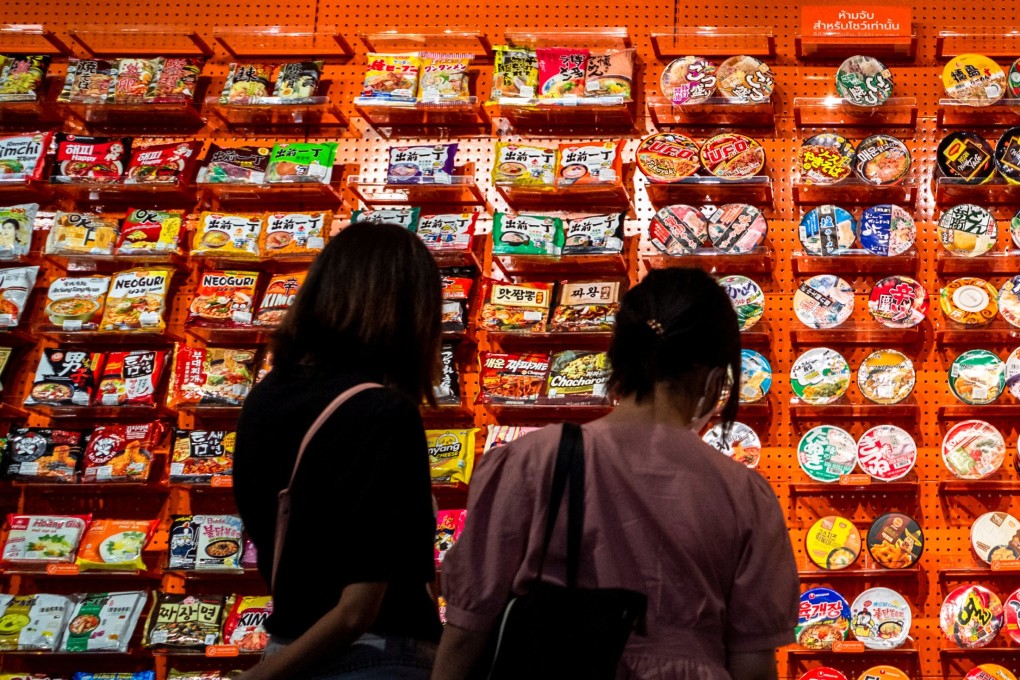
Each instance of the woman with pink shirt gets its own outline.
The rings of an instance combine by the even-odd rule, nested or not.
[[[678,269],[652,272],[623,298],[609,355],[613,370],[610,386],[619,403],[612,413],[582,427],[585,472],[583,533],[578,588],[624,588],[648,597],[644,635],[631,634],[617,671],[618,680],[769,680],[777,677],[775,648],[793,642],[800,588],[788,533],[776,495],[763,477],[704,444],[698,434],[716,414],[727,426],[736,419],[739,399],[731,377],[740,375],[740,336],[736,317],[725,291],[701,270]],[[562,426],[550,426],[486,454],[472,477],[465,530],[443,563],[447,621],[432,680],[457,680],[486,677],[484,650],[509,598],[523,593],[539,573],[546,512]],[[565,508],[561,511],[541,572],[543,581],[564,585],[566,569]],[[544,678],[539,659],[529,680]]]

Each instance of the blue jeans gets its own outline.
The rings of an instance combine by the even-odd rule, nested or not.
[[[409,638],[364,634],[338,659],[329,662],[309,675],[309,680],[429,680],[437,649],[434,644]],[[263,657],[271,656],[286,647],[291,641],[271,636]]]

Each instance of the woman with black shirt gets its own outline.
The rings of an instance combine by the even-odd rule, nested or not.
[[[287,678],[366,680],[377,678],[418,680],[428,677],[441,627],[427,586],[434,580],[433,547],[435,532],[426,441],[418,404],[432,398],[432,386],[440,352],[440,276],[431,255],[415,235],[395,225],[353,224],[331,240],[313,266],[272,343],[274,369],[250,392],[238,423],[234,476],[236,505],[257,551],[259,571],[268,584],[272,582],[279,492],[288,485],[305,434],[331,403],[352,387],[377,384],[353,395],[328,417],[308,442],[291,486],[290,514],[273,587],[274,610],[266,625],[271,639],[263,661],[242,676],[243,680],[277,680]]]

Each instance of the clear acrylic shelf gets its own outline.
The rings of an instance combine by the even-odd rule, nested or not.
[[[838,255],[824,256],[797,251],[792,254],[792,268],[795,276],[811,276],[821,274],[854,274],[862,276],[877,275],[884,276],[897,274],[916,273],[919,268],[919,256],[916,248],[912,248],[902,255],[882,256],[860,249],[852,249]]]
[[[955,479],[944,479],[939,481],[939,492],[943,494],[985,494],[989,493],[998,494],[1015,494],[1020,492],[1020,481],[1008,479],[961,480]],[[986,564],[985,569],[990,571]]]
[[[875,185],[852,176],[836,184],[813,184],[796,179],[792,185],[794,201],[801,204],[815,205],[832,204],[873,205],[880,204],[913,205],[917,199],[918,189],[916,180],[912,177],[905,178],[897,185]]]
[[[816,582],[834,579],[854,578],[883,579],[893,577],[907,577],[916,578],[922,573],[918,561],[908,567],[899,569],[884,567],[874,559],[865,549],[852,566],[843,569],[833,570],[828,570],[818,567],[812,562],[805,560],[798,561],[798,574],[801,579]],[[915,483],[913,491],[918,491]]]
[[[181,339],[165,332],[150,332],[136,333],[93,331],[66,331],[54,328],[51,324],[37,324],[33,330],[37,336],[52,340],[62,345],[91,345],[107,347],[141,346],[152,347],[162,347],[176,342]]]
[[[920,406],[912,397],[901,403],[888,405],[871,403],[851,403],[846,396],[838,402],[826,405],[813,405],[796,398],[790,400],[790,414],[793,419],[805,421],[819,421],[824,422],[830,419],[850,420],[859,419],[869,422],[879,422],[883,420],[918,420],[920,415]]]
[[[127,184],[121,181],[115,182],[77,182],[53,184],[53,188],[56,193],[81,204],[92,203],[122,206],[141,204],[154,208],[166,206],[181,207],[190,207],[194,205],[195,195],[191,187],[183,182],[147,183]]]
[[[806,36],[799,33],[795,34],[795,50],[797,58],[805,58],[827,60],[841,60],[855,55],[866,54],[884,61],[913,61],[917,53],[918,39],[916,27],[912,25],[910,34],[903,36],[885,36],[873,37],[858,35],[851,36],[840,34]]]
[[[462,404],[460,405],[448,405],[433,407],[423,407],[421,411],[422,417],[427,423],[452,422],[473,421],[474,415],[474,411],[469,407]]]
[[[128,55],[139,58],[154,57],[210,57],[214,52],[198,32],[188,28],[154,24],[155,25],[124,26],[113,28],[106,26],[83,26],[69,30],[71,36],[92,58],[116,58]]]
[[[492,260],[506,276],[512,278],[518,276],[526,278],[563,275],[576,276],[626,276],[628,269],[627,247],[623,252],[612,254],[550,256],[506,254],[493,254]]]
[[[936,269],[939,275],[974,275],[978,276],[1001,275],[1015,275],[1020,273],[1020,249],[1001,251],[995,251],[975,257],[968,257],[954,256],[945,252],[940,252],[936,259]]]
[[[1020,124],[1020,99],[1002,99],[995,103],[987,106],[973,106],[959,100],[946,98],[941,98],[938,103],[937,118],[938,127],[972,127],[1015,126]]]
[[[841,480],[833,483],[807,482],[792,482],[788,486],[791,497],[830,497],[841,494],[884,494],[915,495],[919,493],[920,487],[918,481],[901,481],[885,482],[874,480],[865,474],[869,481],[865,483],[845,483]],[[892,572],[909,571],[895,569],[879,568],[880,572]]]
[[[913,345],[921,343],[924,336],[919,325],[909,328],[890,328],[875,321],[856,323],[850,321],[836,328],[826,329],[795,328],[790,330],[791,343],[798,346],[803,345],[854,345],[879,347]]]
[[[963,178],[941,176],[936,172],[933,181],[933,192],[937,205],[953,205],[963,203],[971,203],[979,205],[1009,205],[1020,203],[1020,184],[1011,184],[1001,177],[997,176],[982,184],[969,183]]]
[[[659,96],[646,97],[647,108],[653,124],[656,128],[689,127],[774,127],[776,120],[776,106],[775,99],[771,97],[765,102],[756,103],[721,97],[714,97],[696,104],[675,104],[667,98]]]
[[[404,183],[389,183],[385,181],[373,181],[360,176],[353,176],[348,179],[348,186],[359,199],[368,207],[403,205],[443,205],[447,208],[486,205],[485,197],[473,178],[473,167],[463,166],[457,169],[462,173],[451,176],[449,183],[432,183],[426,184]]]
[[[547,348],[551,347],[577,349],[593,349],[604,350],[608,349],[612,336],[612,331],[598,332],[490,332],[487,335],[488,340],[495,345],[508,350],[514,350],[532,347],[538,347]]]
[[[215,210],[225,206],[240,207],[249,207],[253,210],[271,206],[300,204],[309,208],[320,207],[324,209],[335,209],[342,204],[342,166],[334,167],[332,181],[328,183],[316,182],[281,182],[265,184],[223,183],[200,183],[195,185],[201,194],[203,200]]]
[[[936,57],[942,59],[949,59],[964,54],[975,53],[991,57],[1007,57],[1012,61],[1020,52],[1020,30],[1012,29],[1005,30],[997,26],[967,26],[965,27],[951,27],[938,32],[936,40]]]
[[[988,324],[978,327],[969,327],[946,320],[944,327],[938,329],[936,333],[936,341],[938,345],[965,345],[968,349],[991,346],[1003,346],[1014,347],[1020,345],[1020,327],[1013,326],[999,317]]]
[[[750,403],[741,402],[739,405],[738,416],[741,421],[748,421],[757,423],[766,422],[770,419],[773,412],[770,399],[767,395],[766,397],[758,401]]]
[[[217,27],[213,29],[213,37],[229,54],[233,59],[244,59],[263,60],[276,58],[289,60],[308,59],[319,59],[329,62],[344,61],[355,55],[351,45],[335,27],[279,26]]]
[[[41,87],[40,96],[22,101],[0,101],[0,130],[9,131],[31,131],[51,128],[61,123],[63,119],[58,108],[49,103],[46,99]]]
[[[960,403],[954,404],[940,405],[938,409],[938,415],[940,419],[1020,419],[1020,403],[1012,403],[994,403],[982,405],[975,405]],[[1000,397],[1000,401],[1005,402],[1010,399],[1009,395],[1004,394]]]
[[[8,402],[0,402],[0,420],[18,420],[28,418],[28,412],[23,409]]]
[[[584,136],[580,131],[591,131],[592,135],[602,137],[634,132],[636,117],[636,103],[632,100],[625,100],[620,97],[580,98],[569,104],[561,100],[504,99],[485,103],[486,113],[492,121],[494,128],[502,130],[509,125],[509,132],[535,136],[560,136],[575,137]]]
[[[25,405],[26,412],[37,413],[53,419],[138,420],[144,419],[148,420],[167,415],[166,409],[159,404],[142,406],[113,406],[91,405],[87,406],[67,405]]]
[[[742,255],[726,254],[711,248],[700,249],[693,254],[676,256],[664,255],[653,255],[642,258],[648,269],[685,268],[699,268],[713,274],[771,274],[773,269],[773,253],[770,247],[761,247],[750,253]]]
[[[29,201],[41,203],[46,203],[51,199],[54,193],[54,186],[45,181],[18,179],[13,180],[0,177],[0,199],[6,203],[11,202]]]
[[[182,253],[164,253],[160,254],[129,254],[91,255],[47,254],[42,257],[71,273],[114,272],[134,266],[167,265],[176,269],[180,269],[186,266],[186,259]],[[105,335],[114,335],[109,332]]]
[[[394,52],[437,51],[473,55],[475,60],[490,60],[493,55],[492,46],[487,34],[476,29],[461,27],[405,27],[397,29],[375,29],[359,33],[358,37],[370,52]]]
[[[162,102],[141,101],[130,103],[90,104],[65,104],[59,105],[92,130],[99,132],[167,133],[171,132],[186,133],[194,133],[204,127],[206,121],[200,114],[193,99],[183,97],[176,101]]]
[[[964,648],[958,647],[943,639],[938,653],[943,656],[966,657],[992,657],[1001,656],[1003,660],[1015,660],[1017,654],[1020,654],[1020,646],[1016,645],[1005,645],[1000,642],[988,646],[976,648]],[[1007,635],[1004,631],[997,640],[1002,640]]]
[[[383,102],[358,97],[354,101],[355,111],[383,137],[408,136],[450,136],[479,135],[489,130],[491,124],[486,109],[475,96],[464,100],[403,103]]]
[[[53,31],[46,30],[45,25],[35,24],[0,24],[0,48],[4,53],[13,54],[64,56],[71,54],[71,49],[58,38]]]
[[[467,248],[439,250],[435,249],[429,249],[439,269],[448,268],[473,268],[477,271],[480,270],[480,262],[477,254],[471,246]]]
[[[796,659],[826,659],[828,663],[840,663],[836,661],[841,657],[867,657],[871,664],[879,659],[890,658],[903,659],[896,664],[909,663],[914,666],[918,663],[919,655],[919,650],[912,646],[913,642],[908,640],[903,647],[892,649],[872,649],[864,648],[862,643],[852,640],[836,641],[832,649],[811,650],[800,647],[787,647],[786,651],[789,657]]]
[[[552,211],[569,210],[599,213],[630,212],[630,196],[622,180],[585,184],[565,184],[545,185],[504,182],[497,182],[494,187],[511,209],[517,212]]]
[[[579,47],[593,49],[622,49],[631,47],[631,41],[627,27],[588,27],[575,26],[549,29],[508,27],[504,32],[504,39],[508,44],[523,47]]]
[[[776,53],[776,39],[774,27],[766,26],[672,26],[651,28],[649,36],[656,57],[660,59],[696,55],[707,57],[728,57],[739,54],[757,57],[772,58]]]
[[[642,179],[649,199],[656,209],[675,204],[699,205],[705,203],[715,204],[728,203],[745,203],[758,206],[771,206],[773,202],[773,186],[771,177],[759,175],[745,179],[729,180],[712,177],[693,176],[671,183],[652,183]]]
[[[317,96],[290,103],[283,103],[278,98],[264,97],[242,104],[220,104],[220,96],[210,96],[205,99],[205,109],[211,109],[224,126],[231,130],[253,135],[262,133],[317,132],[327,133],[345,128],[349,123],[336,104],[327,96]]]
[[[918,115],[918,105],[915,97],[891,97],[880,106],[870,107],[852,105],[836,95],[826,97],[795,97],[793,103],[794,120],[797,127],[915,127]]]
[[[938,574],[940,580],[980,580],[996,576],[1017,578],[1018,574],[1017,568],[1020,563],[1008,564],[1008,568],[995,568],[999,563],[988,564],[981,562],[971,555],[952,555],[950,556],[940,556]]]
[[[258,326],[234,328],[206,326],[193,326],[186,329],[187,334],[207,345],[240,346],[261,345],[268,342],[275,328]]]
[[[760,321],[755,326],[750,329],[740,333],[741,345],[745,347],[768,348],[771,344],[771,328],[767,321]]]

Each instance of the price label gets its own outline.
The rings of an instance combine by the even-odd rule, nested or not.
[[[48,575],[59,576],[74,576],[79,574],[79,567],[75,564],[48,564],[46,568],[46,572]]]
[[[837,653],[861,653],[865,651],[865,647],[863,643],[859,641],[854,641],[838,640],[833,643],[832,650]]]
[[[224,658],[237,657],[239,654],[239,648],[234,645],[210,645],[205,648],[205,656],[211,658]]]
[[[213,475],[210,482],[212,487],[221,488],[229,488],[233,487],[233,480],[232,476],[226,475]]]
[[[872,478],[866,474],[847,474],[845,475],[841,475],[839,479],[839,485],[846,486],[867,486],[871,484]]]
[[[1017,560],[993,560],[991,564],[991,569],[994,571],[1020,571],[1020,560]]]

